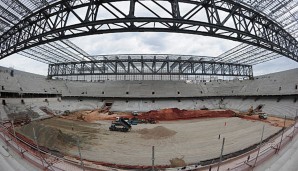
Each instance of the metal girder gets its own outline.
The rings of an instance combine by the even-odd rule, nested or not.
[[[141,54],[138,58],[133,59],[128,56],[125,58],[118,58],[117,55],[114,59],[105,57],[101,60],[89,61],[73,62],[61,63],[49,64],[48,73],[49,77],[73,76],[84,75],[86,76],[91,75],[181,75],[189,75],[193,76],[198,75],[211,75],[230,76],[234,76],[253,77],[252,65],[244,65],[238,64],[217,62],[211,61],[205,61],[193,59],[191,60],[187,59],[175,58],[170,58],[166,59],[162,57],[158,56],[154,58],[143,58]],[[98,66],[96,67],[87,67],[89,66]],[[155,63],[155,65],[151,64]]]
[[[4,21],[4,20],[0,18],[0,30],[2,33],[0,34],[3,34],[10,26],[10,24],[9,23]]]
[[[172,32],[194,34],[223,38],[246,43],[267,49],[288,57],[298,62],[298,41],[294,38],[281,27],[265,16],[245,6],[229,0],[201,0],[197,1],[191,0],[169,0],[163,1],[141,0],[137,1],[129,0],[117,0],[105,1],[93,0],[89,1],[75,0],[63,0],[58,2],[51,4],[25,18],[12,28],[0,37],[0,59],[9,55],[34,46],[53,41],[67,38],[95,34],[100,34],[120,32],[141,32],[145,31],[162,32]],[[181,4],[189,7],[187,8],[180,8]],[[141,13],[136,13],[136,11],[144,11]],[[157,8],[151,8],[153,4]],[[205,14],[205,18],[201,16]],[[118,2],[121,2],[120,7]],[[103,15],[105,13],[110,15]]]
[[[2,6],[0,6],[0,16],[7,22],[11,24],[16,24],[19,20],[19,18],[15,15],[6,9]]]
[[[20,15],[23,16],[27,15],[27,14],[31,13],[31,11],[28,7],[23,4],[18,0],[2,0],[2,2],[8,6]]]
[[[46,55],[41,52],[40,51],[40,50],[36,48],[32,48],[24,51],[21,51],[20,54],[24,56],[38,61],[41,62],[49,64],[50,63],[54,63],[59,62],[59,60],[51,58],[53,57],[51,56]],[[43,55],[40,55],[41,54]]]
[[[61,40],[61,42],[63,42],[65,44],[70,47],[81,55],[85,57],[90,56],[90,55],[81,49],[73,43],[69,41],[65,40]]]
[[[55,42],[52,42],[47,45],[42,45],[31,48],[31,50],[26,49],[24,53],[19,53],[22,55],[29,58],[45,63],[49,63],[49,61],[61,62],[86,60],[85,59],[76,54],[67,49],[71,49],[75,52],[86,55],[87,53],[68,40],[63,40],[63,44],[70,48],[64,47]],[[1,34],[7,31],[15,23],[19,22],[21,18],[23,18],[27,15],[32,13],[33,10],[37,8],[42,6],[49,5],[49,2],[45,0],[44,1],[34,0],[29,1],[11,0],[2,0],[0,3],[0,28]],[[51,59],[47,60],[44,59],[45,56],[51,56]],[[38,52],[33,55],[32,52]],[[29,57],[30,53],[33,57]],[[47,50],[51,48],[51,51]],[[1,19],[1,17],[4,18],[5,19]],[[39,60],[38,58],[39,55]]]
[[[270,1],[262,0],[251,1],[247,0],[238,0],[238,2],[242,3],[257,11],[261,12],[270,17],[278,23],[289,33],[297,40],[298,36],[297,32],[295,32],[298,24],[298,11],[297,9],[298,5],[298,1],[292,0],[274,0]],[[220,58],[220,61],[227,62],[242,62],[249,61],[252,63],[243,63],[246,64],[256,64],[268,61],[282,56],[283,55],[278,55],[267,50],[265,53],[264,49],[258,47],[254,47],[250,45],[243,43],[239,45],[218,56]],[[268,53],[272,55],[272,57],[268,56],[267,57]],[[266,54],[267,58],[264,58],[264,54]],[[249,59],[244,59],[247,57]]]
[[[48,45],[56,49],[57,53],[58,52],[67,59],[67,57],[69,61],[79,61],[83,59],[78,56],[78,55],[67,49],[58,43],[56,42],[50,42]]]

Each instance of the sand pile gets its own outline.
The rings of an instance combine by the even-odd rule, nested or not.
[[[174,131],[169,129],[162,126],[158,126],[156,127],[155,127],[151,129],[149,129],[145,128],[138,131],[139,134],[141,134],[141,138],[148,139],[154,139],[167,138],[175,135],[177,132]]]
[[[155,120],[162,121],[172,120],[187,119],[200,118],[219,117],[232,117],[236,114],[233,111],[229,110],[218,111],[200,110],[182,110],[175,108],[171,108],[167,109],[159,110],[154,110],[140,114],[142,115],[138,117],[141,119],[150,118],[154,118]]]
[[[182,167],[186,166],[186,162],[182,159],[184,158],[175,158],[170,160],[171,166],[172,167]]]
[[[85,122],[90,122],[98,120],[113,120],[117,117],[113,115],[112,115],[108,112],[102,112],[97,110],[93,110],[95,111],[92,111],[89,113],[82,115],[82,120],[87,121]]]
[[[62,151],[64,151],[66,147],[71,147],[75,145],[76,145],[76,139],[72,136],[68,134],[63,133],[60,129],[55,128],[39,123],[35,122],[31,122],[31,123],[26,125],[19,128],[17,128],[17,132],[23,135],[28,138],[34,142],[34,137],[33,128],[35,129],[35,133],[37,138],[38,145],[46,147],[51,150]]]
[[[81,121],[91,122],[101,120],[115,120],[117,116],[118,117],[132,117],[130,113],[113,113],[107,110],[101,109],[98,109],[94,110],[89,110],[77,111],[66,114],[60,117],[62,118],[72,120],[83,120]]]

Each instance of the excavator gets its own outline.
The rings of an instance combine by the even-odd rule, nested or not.
[[[262,112],[260,108],[264,105],[260,105],[255,109],[253,109],[253,105],[252,107],[251,105],[247,112],[237,113],[235,113],[235,116],[238,117],[242,117],[246,115],[248,116],[252,116],[252,115],[256,114],[260,117],[258,118],[261,119],[265,120],[269,117],[268,116],[266,113]]]
[[[110,131],[114,131],[127,132],[130,130],[131,130],[131,126],[127,121],[126,122],[124,118],[118,117],[117,117],[115,121],[114,120],[109,128]]]

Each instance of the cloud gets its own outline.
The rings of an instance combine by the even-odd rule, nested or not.
[[[25,57],[17,54],[15,54],[0,60],[0,66],[8,67],[9,68],[13,68],[19,70],[42,75],[47,75],[48,67],[48,65]]]
[[[87,36],[74,38],[70,40],[91,55],[127,54],[178,54],[187,55],[210,56],[215,57],[239,44],[239,42],[230,41],[228,40],[204,36],[186,34],[168,33],[156,33],[146,32],[144,33],[121,33]],[[47,73],[47,65],[16,54],[8,57],[0,61],[0,66],[13,67],[16,69],[39,74],[46,75]],[[298,68],[298,63],[284,57],[254,66],[254,75],[258,75],[295,68]]]
[[[278,72],[287,70],[291,69],[298,68],[298,63],[290,59],[285,57],[281,57],[267,62],[256,65],[253,68],[254,74],[255,76],[260,75],[265,75],[263,74]]]
[[[85,50],[92,55],[107,54],[124,54],[128,53],[137,54],[145,53],[178,54],[192,55],[211,56],[217,56],[229,49],[240,43],[227,40],[216,38],[203,36],[186,34],[170,33],[158,33],[146,32],[144,33],[121,33],[109,34],[93,36],[87,36],[78,38],[70,39],[80,47]]]

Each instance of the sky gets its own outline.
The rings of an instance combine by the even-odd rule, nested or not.
[[[88,53],[92,55],[124,54],[180,54],[187,55],[210,56],[215,57],[234,47],[241,43],[213,37],[195,35],[172,33],[156,33],[146,32],[144,33],[120,33],[86,36],[69,39],[74,43]],[[42,63],[17,54],[12,55],[0,60],[0,66],[9,67],[19,70],[43,75],[47,75],[47,64]],[[284,57],[257,65],[253,67],[255,76],[275,72],[296,68],[298,68],[298,63],[290,59]]]
[[[80,37],[69,39],[79,47],[91,55],[129,54],[176,54],[187,55],[210,56],[215,57],[240,44],[241,43],[218,38],[196,35],[169,33],[147,32],[143,33],[137,32],[138,33],[131,32],[133,33],[113,33]],[[13,54],[0,61],[0,66],[11,67],[15,69],[34,73],[43,75],[47,75],[47,64],[41,63],[22,56],[17,54]],[[254,75],[260,75],[294,68],[298,68],[298,63],[293,61],[290,59],[284,57],[257,65],[253,67],[254,71]],[[137,3],[136,8],[135,15],[140,17],[145,16],[150,16],[153,14]],[[100,8],[98,16],[104,19],[115,18],[107,10]],[[161,16],[168,17],[166,13],[155,4],[146,1],[148,6],[154,7],[156,12]],[[125,2],[114,3],[119,9],[128,10],[129,5],[129,1]],[[181,15],[187,13],[192,7],[192,6],[180,4],[180,11]],[[208,20],[204,16],[205,14],[204,10],[202,13],[198,13],[191,18],[200,21]],[[86,13],[84,8],[79,8],[76,12],[83,17]],[[69,19],[69,24],[75,23],[74,17],[70,16]],[[170,9],[169,3],[164,2],[162,5]],[[227,25],[231,25],[231,21],[227,21]],[[224,13],[220,13],[220,15],[229,15]]]

